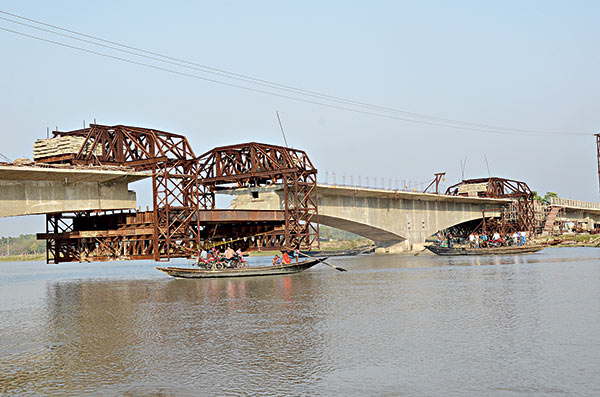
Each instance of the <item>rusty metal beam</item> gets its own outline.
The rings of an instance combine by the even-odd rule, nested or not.
[[[216,239],[236,242],[248,249],[268,249],[309,248],[314,244],[318,245],[317,171],[304,151],[273,145],[250,143],[216,148],[196,158],[185,136],[152,129],[119,125],[111,126],[93,124],[88,128],[68,132],[54,131],[54,136],[76,136],[85,138],[77,153],[45,158],[38,162],[55,163],[126,166],[152,172],[153,211],[149,213],[109,213],[51,214],[47,216],[47,231],[37,236],[47,241],[47,262],[54,263],[69,261],[150,258],[158,261],[179,257],[190,257],[201,247]],[[215,211],[215,191],[233,185],[240,187],[262,186],[282,182],[285,193],[285,208],[280,211]]]

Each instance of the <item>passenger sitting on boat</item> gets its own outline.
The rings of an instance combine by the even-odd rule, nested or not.
[[[202,249],[201,253],[199,254],[198,259],[196,263],[198,265],[202,264],[207,262],[207,256],[208,254],[206,250]]]
[[[497,232],[496,231],[493,235],[493,240],[497,242],[499,242],[501,239],[500,234]]]
[[[245,267],[246,263],[247,263],[243,258],[243,252],[238,248],[235,252],[235,256],[234,258],[237,262],[237,266],[241,267]]]
[[[285,265],[287,264],[291,264],[291,259],[287,252],[284,252],[282,256],[281,263]]]
[[[436,235],[438,244],[442,243],[443,240],[441,232],[438,232]]]
[[[235,255],[235,251],[230,247],[228,247],[225,252],[224,256],[226,261],[229,262],[232,260]]]
[[[488,239],[486,234],[484,232],[481,236],[481,247],[487,247],[487,243]]]
[[[525,235],[525,233],[523,232],[518,232],[518,245],[520,246],[524,245]]]
[[[479,248],[480,246],[480,236],[481,235],[477,234],[475,236],[475,248]]]
[[[272,260],[272,265],[275,266],[280,265],[281,263],[281,258],[277,255],[276,254]]]
[[[448,233],[447,238],[448,244],[448,248],[452,248],[452,246],[453,242],[452,241],[453,237],[451,233]]]

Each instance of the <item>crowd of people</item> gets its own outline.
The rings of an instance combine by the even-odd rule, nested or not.
[[[213,247],[207,251],[204,247],[201,251],[197,261],[198,266],[209,266],[213,264],[220,264],[224,267],[245,267],[247,263],[243,258],[243,252],[238,248],[237,250],[233,250],[233,248],[229,247],[224,251],[220,251]]]
[[[272,264],[273,266],[277,266],[291,264],[292,260],[290,256],[287,251],[284,251],[281,257],[279,255],[275,255],[272,260]],[[293,255],[297,263],[299,259],[299,249],[298,251],[297,249],[293,251]]]
[[[512,234],[507,234],[503,236],[498,232],[494,232],[489,236],[485,233],[471,233],[468,237],[468,244],[470,248],[483,248],[509,246],[524,246],[527,242],[527,234],[524,232],[515,232]],[[437,233],[438,245],[452,248],[454,240],[454,237],[449,233],[442,235],[442,233]]]
[[[527,242],[526,232],[514,232],[512,235],[507,233],[504,237],[497,232],[494,232],[489,238],[485,233],[479,234],[475,233],[471,233],[468,238],[470,248],[476,248],[497,247],[504,246],[524,246]]]
[[[233,268],[242,268],[247,266],[247,262],[243,258],[243,253],[240,249],[234,250],[230,247],[227,247],[224,251],[220,251],[213,247],[208,250],[202,249],[195,264],[202,267],[213,267],[213,265],[218,265],[217,268],[222,268],[226,267]],[[277,255],[272,259],[272,265],[276,266],[292,264],[292,255],[296,263],[299,261],[299,250],[295,250],[290,252],[284,251],[281,256]]]

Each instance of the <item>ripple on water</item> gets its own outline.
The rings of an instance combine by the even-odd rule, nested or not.
[[[431,256],[368,256],[330,259],[350,271],[342,274],[323,266],[292,276],[220,280],[174,280],[156,274],[149,264],[92,264],[40,270],[32,266],[12,270],[11,281],[1,280],[0,327],[0,394],[186,395],[293,394],[355,395],[359,394],[454,395],[524,394],[529,395],[568,394],[594,395],[600,393],[600,334],[600,250],[590,249],[548,249],[537,255],[457,259]],[[94,278],[81,277],[87,268]]]

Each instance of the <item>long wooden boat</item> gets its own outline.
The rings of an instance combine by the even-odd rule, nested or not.
[[[259,276],[278,275],[296,273],[303,271],[327,259],[328,258],[316,258],[309,260],[285,265],[256,267],[248,268],[229,268],[213,270],[185,268],[177,267],[156,267],[156,269],[174,277],[181,278],[217,278],[236,277]]]
[[[328,257],[341,256],[356,256],[361,254],[370,253],[374,252],[376,247],[374,246],[364,246],[353,249],[333,251],[301,251],[301,253],[307,255],[311,256],[322,255],[327,255]]]
[[[534,245],[514,246],[502,247],[480,248],[473,248],[457,246],[451,248],[434,245],[430,245],[425,247],[432,252],[438,255],[445,256],[453,256],[476,255],[480,256],[489,255],[501,255],[524,254],[537,252],[547,247],[543,245]]]

